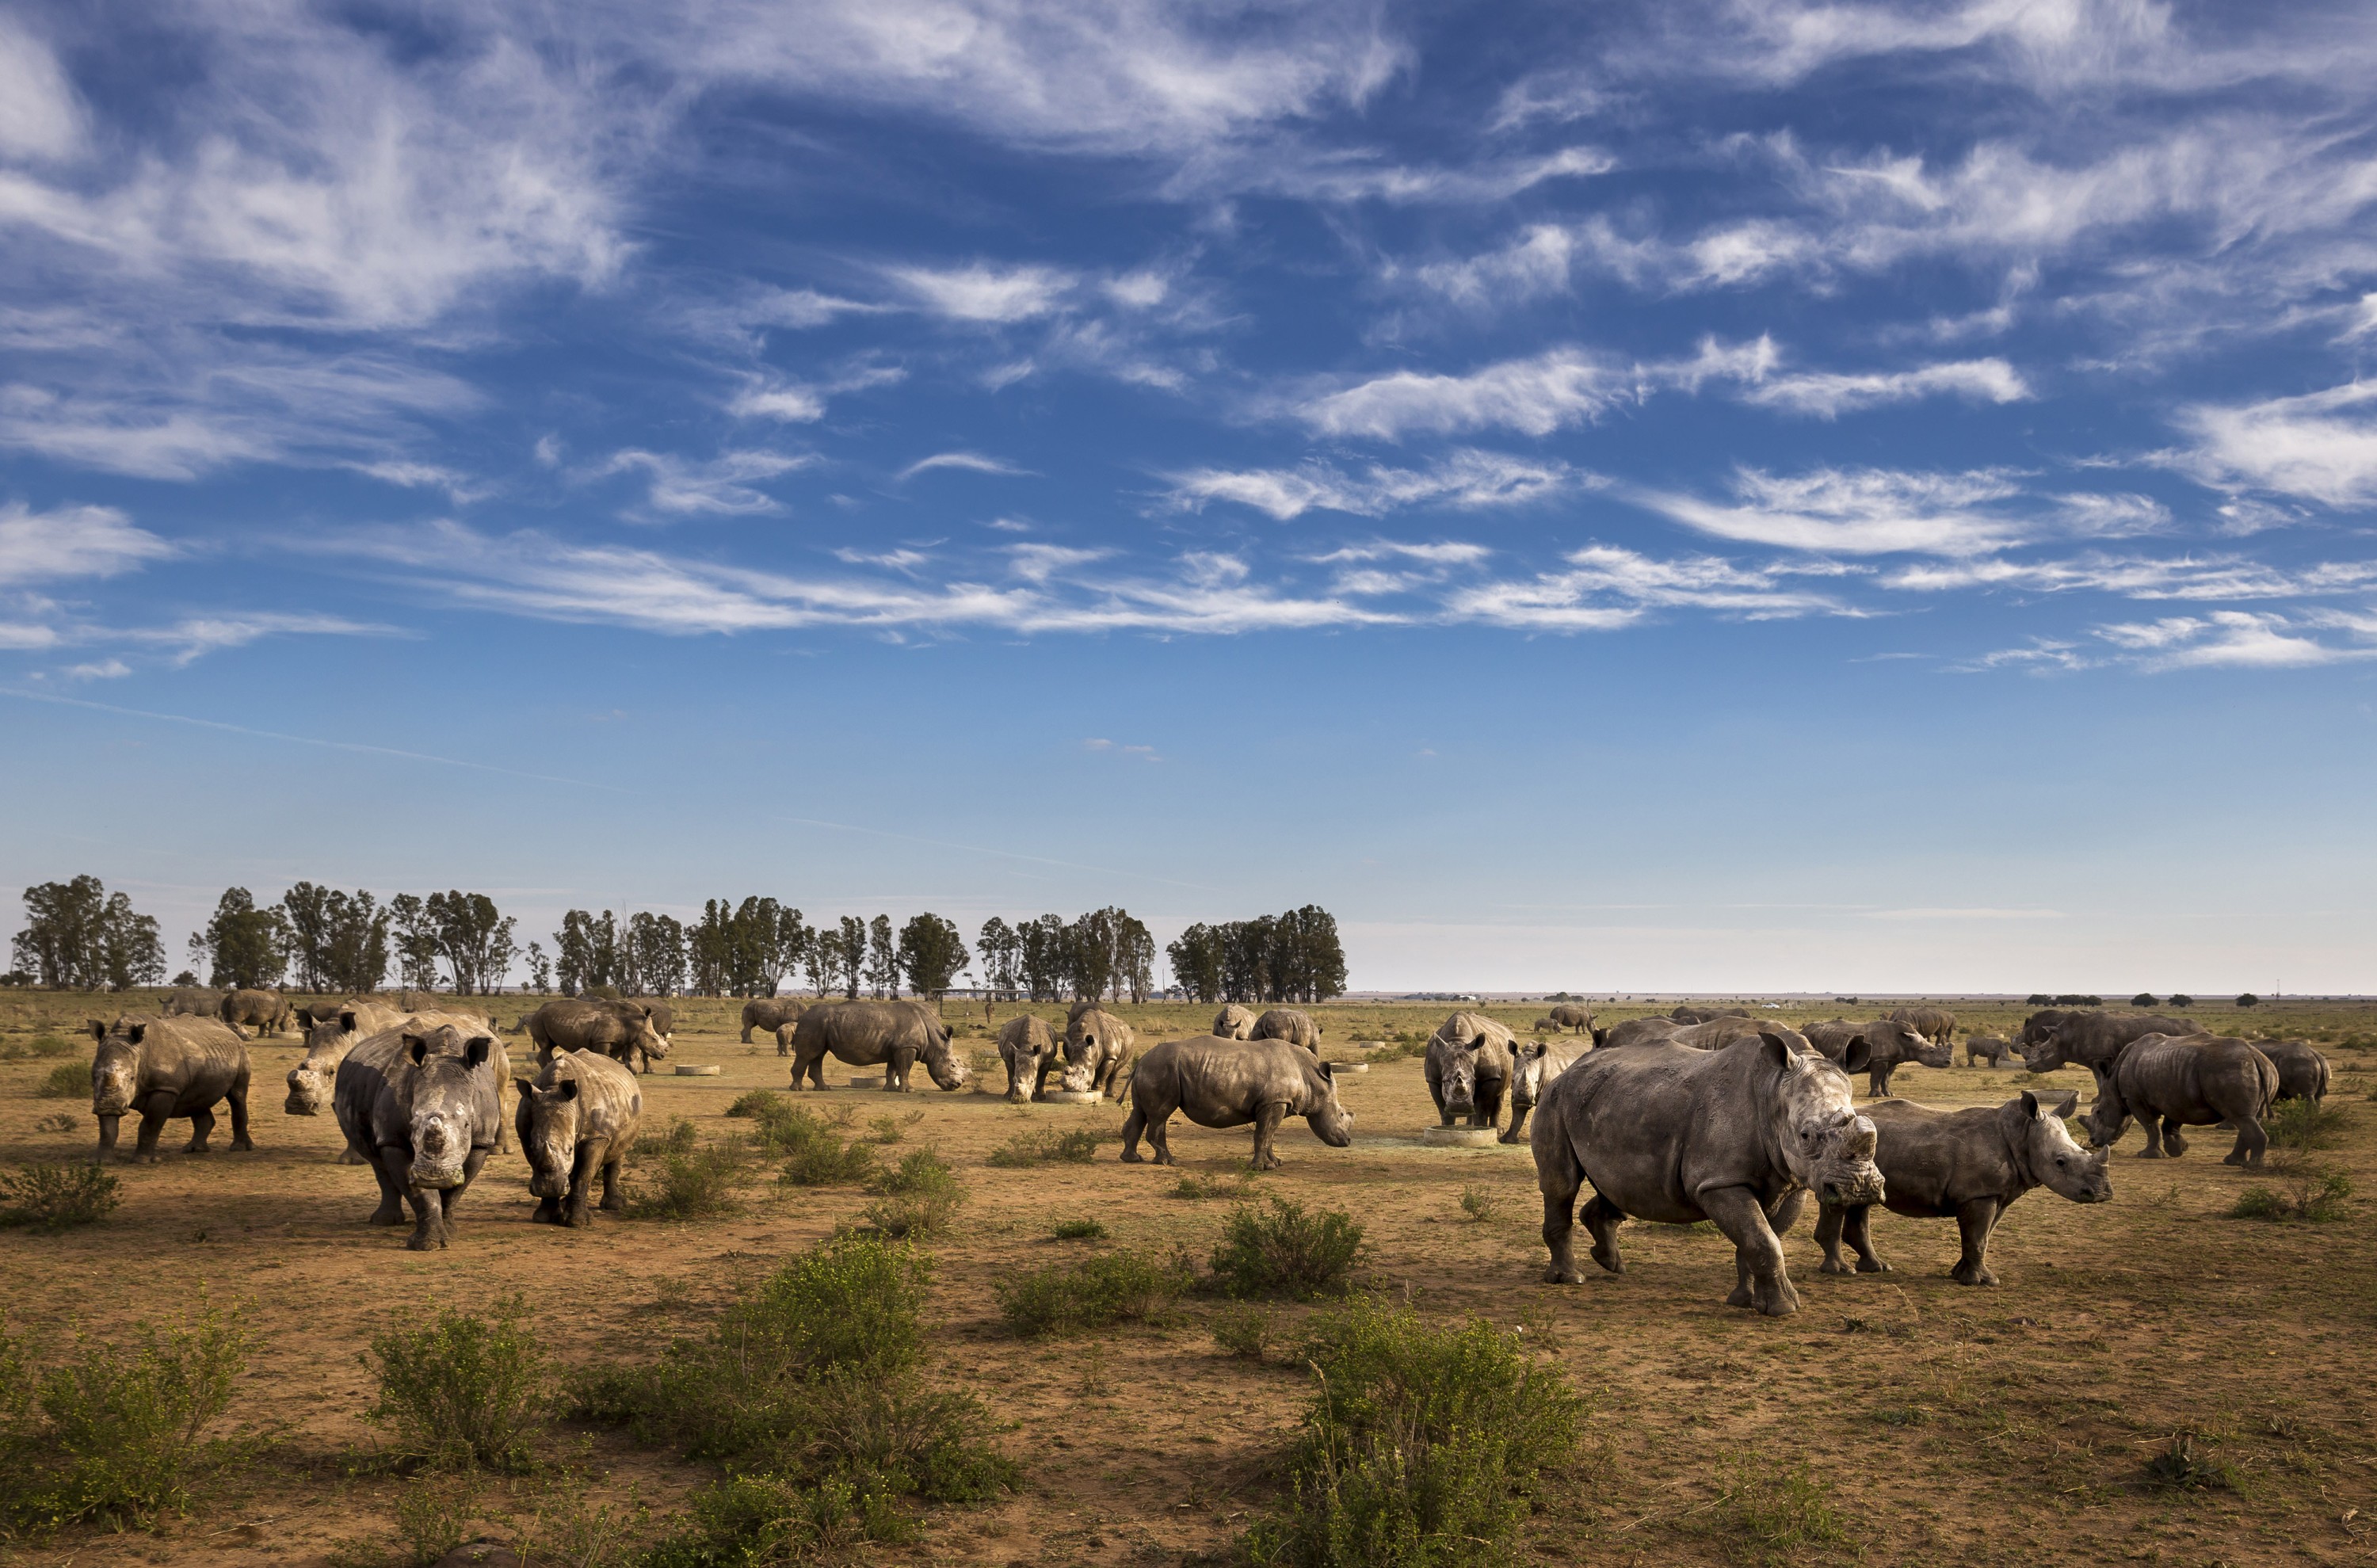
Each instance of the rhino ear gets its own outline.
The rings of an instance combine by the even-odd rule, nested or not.
[[[90,1019],[86,1022],[86,1030],[96,1042],[103,1042],[108,1033],[108,1025],[103,1020]]]
[[[425,1061],[428,1047],[428,1041],[419,1035],[407,1034],[400,1037],[410,1059],[416,1066]]]
[[[1608,1032],[1607,1028],[1588,1025],[1592,1038],[1595,1047],[1599,1047],[1606,1043]]]
[[[2049,1114],[2058,1119],[2065,1119],[2073,1115],[2078,1106],[2079,1095],[2078,1090],[2067,1090],[2058,1104],[2051,1107]]]
[[[127,1031],[127,1037],[135,1045],[140,1044],[144,1039],[148,1025],[144,1023],[133,1024]]]
[[[579,1081],[574,1077],[562,1080],[556,1086],[555,1092],[563,1101],[574,1101],[579,1095],[580,1089]]]
[[[534,1080],[525,1076],[515,1075],[514,1081],[516,1091],[520,1098],[524,1101],[532,1098],[536,1087]]]
[[[1796,1054],[1784,1037],[1771,1031],[1761,1030],[1759,1037],[1778,1068],[1787,1071],[1795,1065]]]
[[[486,1063],[492,1053],[493,1040],[485,1036],[477,1036],[469,1041],[465,1048],[465,1059],[471,1068],[476,1068]]]
[[[2041,1116],[2039,1103],[2037,1096],[2033,1092],[2025,1090],[2019,1097],[2024,1117],[2028,1119],[2038,1119]]]
[[[1333,1083],[1333,1065],[1326,1060],[1322,1060],[1318,1063],[1323,1080]]]
[[[340,1012],[337,1015],[342,1030],[352,1032],[357,1028],[358,1013],[351,1009]]]

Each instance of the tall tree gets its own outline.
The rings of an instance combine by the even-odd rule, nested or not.
[[[670,996],[687,987],[688,939],[683,924],[671,916],[639,911],[628,919],[621,941],[622,961],[619,986],[628,994],[643,996]]]
[[[1216,1002],[1223,999],[1226,968],[1224,941],[1217,928],[1200,922],[1189,926],[1165,949],[1176,982],[1200,1002]]]
[[[812,933],[806,959],[806,968],[813,993],[819,998],[825,997],[832,987],[842,968],[842,939],[839,929],[819,927]]]
[[[866,923],[854,916],[845,916],[839,918],[839,938],[836,954],[841,969],[839,982],[842,985],[846,999],[857,998],[867,951],[867,928]]]
[[[155,984],[164,976],[165,960],[155,919],[135,912],[125,893],[108,894],[99,878],[82,874],[70,881],[42,883],[25,890],[26,925],[12,940],[14,965],[42,987],[77,990],[127,989],[136,985]]]
[[[1141,921],[1116,909],[1115,948],[1116,983],[1117,994],[1127,989],[1132,1003],[1144,1003],[1153,989],[1153,965],[1156,949],[1151,933]]]
[[[983,924],[974,947],[982,961],[984,984],[995,999],[1014,999],[1019,993],[1019,972],[1021,942],[1019,934],[999,916],[993,916]]]
[[[816,934],[806,923],[801,909],[777,907],[771,939],[766,944],[766,959],[760,976],[762,987],[758,994],[773,997],[787,977],[795,975],[807,957]]]
[[[438,983],[437,962],[440,951],[437,927],[422,897],[401,892],[389,901],[390,929],[400,986],[426,991],[436,991]]]
[[[868,923],[866,978],[873,994],[878,998],[897,994],[900,976],[899,952],[892,927],[888,916],[878,915]]]
[[[290,936],[289,947],[298,989],[316,992],[335,991],[367,994],[376,989],[387,971],[388,960],[388,915],[367,890],[352,894],[300,880],[283,895],[280,908]]]
[[[425,908],[438,948],[451,970],[456,994],[492,994],[499,989],[519,950],[514,940],[515,918],[502,916],[492,901],[484,894],[451,891],[429,895]]]
[[[599,917],[574,908],[565,913],[561,930],[555,934],[556,978],[563,995],[576,997],[598,986],[616,985],[618,937],[613,913],[605,909]]]
[[[271,987],[281,985],[287,966],[291,939],[289,928],[278,907],[258,908],[249,890],[236,887],[225,890],[208,926],[190,939],[190,954],[209,970],[210,985],[242,987]]]
[[[541,942],[532,940],[527,946],[524,960],[528,973],[527,988],[531,993],[538,995],[550,995],[553,987],[553,965]]]
[[[967,947],[962,933],[954,923],[929,912],[913,916],[901,930],[898,947],[900,965],[914,993],[938,1000],[950,987],[957,974],[968,965]]]

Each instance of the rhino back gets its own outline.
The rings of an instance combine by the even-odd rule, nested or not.
[[[1056,1048],[1055,1035],[1048,1023],[1034,1014],[1025,1013],[1009,1019],[1000,1029],[997,1042],[1002,1050],[1016,1050],[1033,1055],[1045,1055]]]
[[[2175,1118],[2191,1126],[2242,1117],[2257,1120],[2265,1114],[2278,1084],[2275,1066],[2246,1041],[2228,1036],[2150,1035],[2135,1041],[2123,1050],[2114,1069],[2116,1086],[2132,1114]]]
[[[191,1108],[204,1108],[223,1098],[250,1070],[245,1040],[221,1019],[178,1015],[148,1022],[138,1049],[137,1081],[144,1095],[168,1089],[175,1095],[175,1115],[188,1115]]]
[[[1147,1084],[1161,1083],[1184,1114],[1200,1124],[1213,1127],[1237,1126],[1253,1119],[1262,1104],[1286,1103],[1290,1114],[1307,1114],[1315,1101],[1308,1072],[1317,1075],[1317,1066],[1308,1067],[1309,1054],[1284,1041],[1238,1041],[1205,1036],[1162,1042],[1141,1057],[1134,1092],[1145,1095]]]
[[[1961,1204],[1989,1196],[2009,1203],[2025,1188],[2005,1138],[2000,1107],[1992,1106],[1943,1110],[1900,1099],[1883,1099],[1866,1104],[1862,1112],[1873,1121],[1877,1134],[1876,1164],[1885,1179],[1885,1205],[1893,1212],[1917,1217],[1953,1216]]]
[[[634,1137],[639,1126],[642,1108],[639,1085],[634,1074],[615,1059],[597,1051],[580,1050],[557,1054],[538,1079],[541,1087],[550,1087],[563,1076],[574,1077],[579,1084],[580,1142],[599,1138],[612,1143],[615,1151]]]
[[[1645,1041],[1622,1050],[1597,1050],[1553,1082],[1537,1106],[1535,1144],[1539,1162],[1561,1143],[1598,1194],[1630,1216],[1670,1223],[1686,1223],[1704,1217],[1688,1177],[1697,1083],[1718,1059],[1709,1053],[1663,1041]]]
[[[921,1014],[899,1005],[860,1000],[844,1000],[822,1004],[805,1012],[795,1025],[795,1047],[814,1043],[847,1064],[864,1066],[886,1063],[898,1049],[921,1050],[928,1041]]]

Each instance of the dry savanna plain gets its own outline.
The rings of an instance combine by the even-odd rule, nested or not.
[[[1877,1214],[1872,1234],[1893,1274],[1822,1276],[1807,1218],[1785,1242],[1804,1310],[1780,1321],[1729,1308],[1731,1247],[1706,1227],[1626,1227],[1627,1275],[1548,1287],[1527,1148],[1435,1149],[1417,1136],[1435,1118],[1415,1053],[1450,1005],[1347,1002],[1317,1008],[1330,1059],[1370,1065],[1340,1080],[1356,1141],[1332,1150],[1290,1119],[1277,1172],[1245,1178],[1249,1132],[1173,1124],[1178,1168],[1118,1164],[1114,1105],[1007,1105],[981,1002],[946,1008],[977,1076],[966,1090],[891,1095],[841,1086],[809,1103],[948,1160],[967,1200],[930,1248],[929,1376],[980,1400],[1021,1480],[991,1502],[927,1509],[911,1539],[851,1549],[860,1562],[969,1564],[1215,1563],[1280,1495],[1281,1458],[1313,1393],[1306,1365],[1225,1352],[1212,1333],[1223,1303],[1192,1291],[1154,1321],[1029,1339],[1007,1326],[995,1287],[1029,1271],[1116,1248],[1203,1258],[1247,1194],[1347,1213],[1364,1227],[1361,1287],[1438,1322],[1497,1324],[1584,1396],[1583,1442],[1544,1489],[1520,1537],[1519,1562],[1611,1563],[1872,1562],[2249,1564],[2377,1559],[2377,1009],[2313,1003],[2192,1009],[2216,1032],[2311,1038],[2336,1065],[2327,1147],[2274,1153],[2263,1174],[2223,1166],[2227,1136],[2201,1128],[2183,1159],[2144,1163],[2134,1126],[2113,1155],[2114,1202],[2084,1208],[2036,1190],[2008,1212],[1992,1246],[1997,1288],[1954,1285],[1955,1226]],[[37,1362],[212,1306],[235,1311],[251,1340],[223,1429],[248,1440],[197,1480],[187,1506],[135,1531],[73,1526],[0,1544],[12,1560],[50,1564],[402,1564],[399,1504],[439,1484],[464,1533],[512,1540],[530,1520],[608,1509],[611,1557],[665,1530],[717,1467],[559,1416],[544,1428],[528,1474],[442,1483],[375,1462],[374,1380],[360,1353],[388,1327],[523,1298],[545,1348],[565,1366],[650,1360],[782,1263],[863,1216],[857,1187],[783,1188],[761,1160],[742,1167],[731,1213],[686,1221],[603,1214],[585,1231],[532,1225],[521,1156],[496,1155],[465,1201],[450,1250],[419,1254],[364,1220],[376,1199],[369,1171],[339,1164],[335,1121],[283,1114],[281,1077],[302,1052],[293,1035],[253,1042],[255,1152],[185,1155],[175,1122],[160,1165],[116,1167],[123,1202],[103,1223],[58,1232],[0,1231],[0,1302]],[[32,1052],[128,999],[19,993],[0,999],[0,1163],[87,1159],[95,1143],[88,1099],[39,1093],[64,1057]],[[722,1072],[646,1079],[648,1127],[683,1119],[699,1144],[738,1147],[753,1131],[728,1106],[789,1078],[772,1041],[737,1042],[735,1000],[679,999],[672,1059]],[[1901,1069],[1897,1094],[1942,1107],[1998,1103],[2029,1087],[2088,1089],[2085,1072],[1963,1066]],[[2242,1191],[2340,1176],[2359,1191],[2325,1223],[2230,1217]],[[1024,1132],[1087,1128],[1105,1136],[1093,1161],[1007,1169],[988,1157]],[[1117,1007],[1144,1042],[1202,1032],[1210,1007]],[[1949,999],[1965,1032],[2013,1033],[2025,1009]],[[1285,1346],[1327,1303],[1276,1307]],[[1794,1023],[1870,1011],[1826,1004],[1774,1013]],[[1524,1035],[1543,1008],[1487,1008]],[[1057,1225],[1098,1220],[1103,1239],[1058,1239]],[[534,999],[494,999],[504,1026]],[[1598,1006],[1603,1023],[1656,1009]]]

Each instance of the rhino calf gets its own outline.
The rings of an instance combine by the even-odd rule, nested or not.
[[[1046,1022],[1035,1015],[1023,1012],[1003,1023],[997,1036],[997,1048],[1008,1075],[1006,1097],[1010,1103],[1044,1100],[1045,1078],[1057,1060],[1057,1039]]]
[[[177,1016],[153,1019],[119,1018],[113,1023],[92,1019],[86,1026],[97,1045],[91,1070],[93,1110],[100,1130],[94,1162],[105,1162],[116,1150],[121,1117],[137,1113],[139,1122],[134,1161],[155,1164],[160,1135],[168,1119],[187,1118],[193,1130],[184,1153],[205,1155],[214,1123],[213,1106],[227,1100],[231,1108],[233,1152],[252,1151],[247,1104],[251,1067],[243,1036],[221,1019]]]
[[[602,1210],[617,1211],[626,1207],[619,1181],[620,1166],[636,1141],[642,1108],[636,1076],[608,1056],[583,1049],[555,1052],[537,1077],[517,1080],[516,1132],[531,1166],[530,1191],[541,1201],[531,1220],[583,1228],[591,1223],[588,1204],[595,1174],[599,1171],[603,1187]]]
[[[780,1040],[780,1055],[786,1054],[780,1033],[785,1025],[793,1023],[810,1006],[808,1002],[794,998],[753,998],[746,1003],[741,1013],[741,1043],[751,1043],[754,1027],[778,1036]]]
[[[1452,1126],[1456,1117],[1465,1117],[1471,1127],[1494,1127],[1499,1123],[1513,1070],[1515,1037],[1505,1026],[1481,1013],[1464,1011],[1450,1015],[1432,1035],[1425,1051],[1424,1077],[1439,1115],[1439,1126]]]
[[[1891,1213],[1916,1217],[1953,1218],[1958,1222],[1962,1255],[1950,1275],[1962,1286],[1995,1286],[1999,1278],[1988,1266],[1987,1252],[1995,1226],[2008,1205],[2040,1185],[2077,1203],[2109,1202],[2108,1151],[2089,1154],[2072,1140],[2063,1119],[2077,1104],[2077,1093],[2067,1090],[2057,1105],[2047,1106],[2029,1091],[2001,1106],[1943,1111],[1898,1099],[1867,1107],[1877,1132],[1875,1162],[1886,1186],[1883,1204]],[[1822,1273],[1851,1273],[1839,1250],[1844,1239],[1857,1254],[1856,1273],[1890,1272],[1870,1245],[1869,1205],[1823,1207],[1814,1233],[1824,1252]]]
[[[1504,1144],[1522,1143],[1530,1111],[1540,1101],[1545,1087],[1573,1063],[1595,1048],[1589,1041],[1573,1039],[1520,1045],[1513,1049],[1513,1064],[1509,1089],[1511,1120],[1499,1139]]]
[[[459,1203],[497,1143],[502,1118],[497,1043],[490,1033],[465,1035],[449,1023],[425,1029],[412,1020],[357,1043],[337,1070],[333,1108],[351,1144],[364,1154],[378,1183],[381,1202],[368,1221],[376,1225],[400,1225],[406,1202],[411,1202],[417,1222],[406,1248],[424,1251],[448,1246]]]
[[[1064,1090],[1070,1093],[1100,1092],[1118,1105],[1127,1098],[1132,1069],[1138,1056],[1134,1030],[1102,1010],[1093,1008],[1075,1014],[1068,1023],[1063,1044],[1065,1065],[1061,1081]]]
[[[1123,1128],[1122,1162],[1143,1163],[1138,1144],[1144,1134],[1156,1165],[1175,1165],[1165,1129],[1175,1110],[1209,1129],[1254,1125],[1253,1170],[1279,1168],[1273,1143],[1278,1127],[1288,1115],[1302,1115],[1316,1136],[1332,1148],[1350,1145],[1353,1117],[1340,1104],[1330,1068],[1306,1050],[1284,1041],[1239,1041],[1207,1036],[1161,1042],[1141,1056],[1131,1080],[1131,1109]]]
[[[1212,1028],[1212,1037],[1243,1040],[1249,1038],[1257,1018],[1251,1010],[1235,1002],[1224,1006],[1217,1014]]]
[[[2144,1126],[2146,1139],[2143,1158],[2178,1157],[2186,1151],[2180,1127],[2232,1122],[2238,1130],[2237,1143],[2222,1163],[2260,1169],[2268,1141],[2263,1124],[2277,1094],[2278,1071],[2269,1059],[2242,1039],[2198,1035],[2178,1036],[2151,1035],[2132,1042],[2116,1058],[2105,1086],[2084,1122],[2093,1145],[2107,1149],[2118,1142],[2132,1116]]]
[[[2003,1037],[1993,1035],[1968,1035],[1965,1043],[1965,1063],[1968,1067],[1985,1059],[1992,1070],[1998,1069],[2013,1051],[2013,1044]]]

